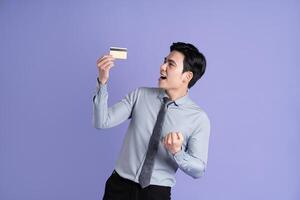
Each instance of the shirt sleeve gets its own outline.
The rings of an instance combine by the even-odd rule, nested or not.
[[[138,88],[132,91],[128,94],[121,100],[110,107],[108,107],[108,98],[107,83],[103,84],[98,81],[97,84],[96,88],[96,92],[93,98],[93,126],[98,129],[110,128],[118,125],[126,120],[131,118],[131,114],[135,103],[137,98],[138,90]]]
[[[206,169],[208,152],[209,141],[210,131],[210,121],[206,114],[205,113],[200,117],[201,119],[198,126],[194,132],[192,134],[188,140],[186,149],[185,150],[183,149],[175,154],[174,158],[178,165],[180,169],[186,173],[187,174],[194,178],[200,178],[204,173]]]

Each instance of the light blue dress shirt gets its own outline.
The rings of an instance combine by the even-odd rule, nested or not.
[[[102,84],[98,82],[93,100],[93,124],[96,129],[104,129],[116,126],[130,118],[130,121],[123,143],[119,156],[115,165],[115,169],[121,177],[137,182],[145,159],[149,141],[153,130],[160,107],[163,102],[163,97],[168,96],[163,88],[140,87],[130,92],[120,101],[109,107],[108,104],[108,95],[107,84]],[[194,178],[200,178],[206,171],[210,131],[210,122],[206,113],[189,98],[188,93],[168,106],[162,130],[161,142],[164,136],[171,132],[181,132],[185,138],[182,146],[182,150],[173,155],[165,148],[162,142],[159,145],[158,151],[156,156],[151,179],[150,184],[153,185],[167,186],[171,187],[175,185],[175,174],[178,168]]]

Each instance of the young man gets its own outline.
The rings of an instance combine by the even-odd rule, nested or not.
[[[109,55],[105,55],[96,61],[99,72],[97,87],[93,102],[93,124],[95,128],[102,129],[109,128],[117,125],[128,119],[131,119],[123,144],[121,151],[113,172],[106,182],[104,195],[103,199],[108,200],[166,200],[171,199],[171,187],[175,185],[175,174],[178,168],[194,178],[198,178],[202,176],[206,170],[210,130],[210,122],[206,113],[189,98],[188,93],[189,89],[199,80],[204,73],[206,68],[206,61],[204,56],[191,44],[179,42],[171,45],[169,55],[163,59],[164,61],[160,68],[160,77],[158,81],[159,88],[140,87],[132,91],[122,100],[110,107],[109,108],[107,103],[108,99],[107,82],[109,78],[109,72],[114,63],[114,58]]]

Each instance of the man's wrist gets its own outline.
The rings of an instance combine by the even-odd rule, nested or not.
[[[178,152],[182,151],[182,145],[180,149],[175,151],[172,153],[174,157]]]
[[[99,78],[98,76],[97,79],[98,84],[104,85],[108,82],[106,80],[105,83],[102,83]]]
[[[174,158],[177,162],[182,160],[184,156],[184,152],[185,153],[181,148],[181,150],[177,152],[174,154],[173,155]]]

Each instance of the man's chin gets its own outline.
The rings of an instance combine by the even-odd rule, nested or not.
[[[163,89],[167,88],[162,84],[158,83],[158,87],[162,89]]]
[[[167,87],[160,85],[158,85],[158,88],[162,89],[167,90]]]
[[[168,89],[167,84],[163,81],[165,80],[159,80],[158,83],[158,87],[162,89]]]

